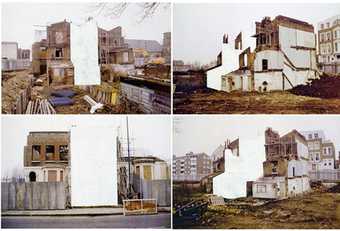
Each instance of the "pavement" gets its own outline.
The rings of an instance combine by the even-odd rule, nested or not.
[[[101,208],[76,208],[61,210],[14,210],[2,211],[1,213],[2,219],[6,216],[94,216],[115,215],[123,215],[123,208],[119,207],[115,208],[107,208],[103,207]],[[172,208],[168,207],[158,207],[157,210],[160,213],[170,213]]]
[[[138,215],[134,216],[114,215],[110,215],[104,216],[100,215],[96,216],[2,216],[1,221],[1,228],[155,228],[159,229],[164,228],[171,228],[171,213],[159,213],[152,215]]]

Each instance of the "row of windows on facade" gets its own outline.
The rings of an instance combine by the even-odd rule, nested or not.
[[[332,47],[331,43],[323,44],[320,45],[320,52],[321,50],[320,54],[330,54],[340,52],[340,42],[334,42],[333,47],[334,45],[334,52],[332,52]],[[339,57],[338,55],[337,57]]]
[[[45,160],[55,160],[55,146],[53,145],[46,145],[45,148]],[[59,148],[59,160],[63,161],[67,161],[68,159],[68,145],[60,145]],[[41,146],[39,145],[33,145],[32,148],[33,153],[32,158],[33,161],[38,161],[40,160]]]
[[[330,32],[326,32],[320,33],[320,42],[331,41],[331,36],[332,32],[328,31]],[[333,31],[333,39],[340,39],[340,29],[337,29]]]
[[[330,22],[325,22],[327,23],[323,23],[320,25],[321,29],[325,29],[330,28],[331,24]],[[340,20],[338,19],[336,20],[334,20],[332,24],[332,26],[334,26],[338,24],[340,25]]]

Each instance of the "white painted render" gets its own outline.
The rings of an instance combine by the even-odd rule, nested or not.
[[[100,71],[98,61],[98,28],[93,19],[81,25],[76,25],[73,23],[71,23],[71,31],[70,35],[71,51],[71,60],[73,64],[74,68],[74,79],[75,85],[100,85]]]
[[[318,168],[317,170],[333,169],[335,168],[334,165],[334,159],[332,158],[325,158],[321,160],[318,164]]]
[[[308,146],[300,141],[298,140],[296,140],[297,146],[297,150],[298,158],[302,158],[301,157],[305,159],[309,159],[309,155]]]
[[[71,206],[107,206],[118,205],[117,196],[117,173],[116,132],[114,127],[108,126],[94,126],[90,127],[84,126],[75,126],[71,128],[71,139],[70,143],[71,157]]]
[[[227,74],[239,68],[239,56],[242,51],[238,49],[236,50],[234,47],[234,42],[232,42],[227,44],[226,43],[222,43],[222,65],[214,68],[208,71],[207,72],[207,87],[213,89],[218,90],[222,90],[222,76]]]
[[[253,196],[254,198],[258,198],[275,199],[281,197],[286,197],[286,188],[285,177],[264,177],[259,180],[253,183],[252,190],[253,188]]]
[[[288,178],[294,177],[307,176],[309,171],[311,170],[311,164],[306,160],[290,160],[288,163]]]
[[[29,182],[30,180],[29,181],[29,176],[30,172],[35,172],[36,176],[36,182],[42,182],[46,181],[44,179],[44,173],[42,167],[38,166],[31,166],[27,167],[24,167],[24,170],[25,182]]]
[[[246,182],[249,181],[254,180],[261,176],[263,171],[262,168],[262,163],[265,159],[264,155],[259,155],[258,153],[254,153],[253,150],[260,150],[264,147],[256,141],[240,139],[239,141],[240,153],[239,157],[232,155],[231,151],[227,149],[224,154],[225,160],[225,172],[213,178],[213,194],[227,198],[231,198],[246,197]]]
[[[288,28],[283,26],[279,26],[279,40],[280,50],[267,50],[256,52],[254,63],[254,74],[255,90],[261,91],[266,87],[266,91],[277,90],[287,90],[299,84],[306,84],[311,79],[318,78],[316,59],[316,50],[311,50],[316,48],[315,33],[307,32],[296,29]],[[268,59],[268,72],[262,69],[262,59]],[[299,70],[296,68],[309,68],[309,70]],[[307,49],[297,49],[297,47],[302,47]],[[263,82],[267,82],[267,86],[264,86]],[[260,72],[262,73],[255,73]]]
[[[288,179],[288,197],[296,196],[297,195],[302,193],[307,192],[311,190],[309,181],[309,177],[297,177],[299,178]]]
[[[222,90],[228,92],[235,91],[233,90],[248,91],[252,91],[252,76],[250,72],[245,72],[241,74],[241,73],[238,74],[230,73],[224,76],[222,76]],[[234,85],[232,84],[230,83],[234,83]]]

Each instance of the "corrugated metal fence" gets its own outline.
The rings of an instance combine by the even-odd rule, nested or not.
[[[12,183],[7,183],[1,182],[1,206],[2,210],[37,210],[60,209],[66,209],[66,197],[65,184],[62,182],[44,182]]]
[[[309,172],[309,176],[312,181],[317,181],[334,182],[340,182],[340,169],[331,169],[327,170],[313,171]]]
[[[133,180],[133,184],[134,188],[140,195],[142,199],[157,199],[157,202],[159,206],[170,206],[171,204],[171,184],[170,180],[144,180],[139,178],[138,176],[134,175]]]

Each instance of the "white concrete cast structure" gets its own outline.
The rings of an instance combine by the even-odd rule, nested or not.
[[[71,206],[107,206],[118,205],[117,168],[117,160],[116,131],[114,127],[108,126],[102,127],[94,126],[90,127],[82,126],[71,127],[71,140],[70,144],[71,150]]]
[[[227,149],[224,154],[225,156],[225,172],[213,178],[213,194],[227,198],[233,199],[231,198],[246,197],[246,182],[248,181],[255,180],[262,175],[262,163],[265,159],[265,156],[261,154],[261,150],[263,150],[263,145],[259,144],[258,142],[250,140],[245,140],[241,138],[239,141],[240,153],[239,157],[233,155],[231,151]]]
[[[98,28],[94,20],[90,20],[81,25],[76,25],[71,22],[71,33],[70,37],[71,49],[71,60],[73,64],[74,68],[74,81],[75,85],[99,85],[101,80],[100,79],[100,69],[98,63]]]

